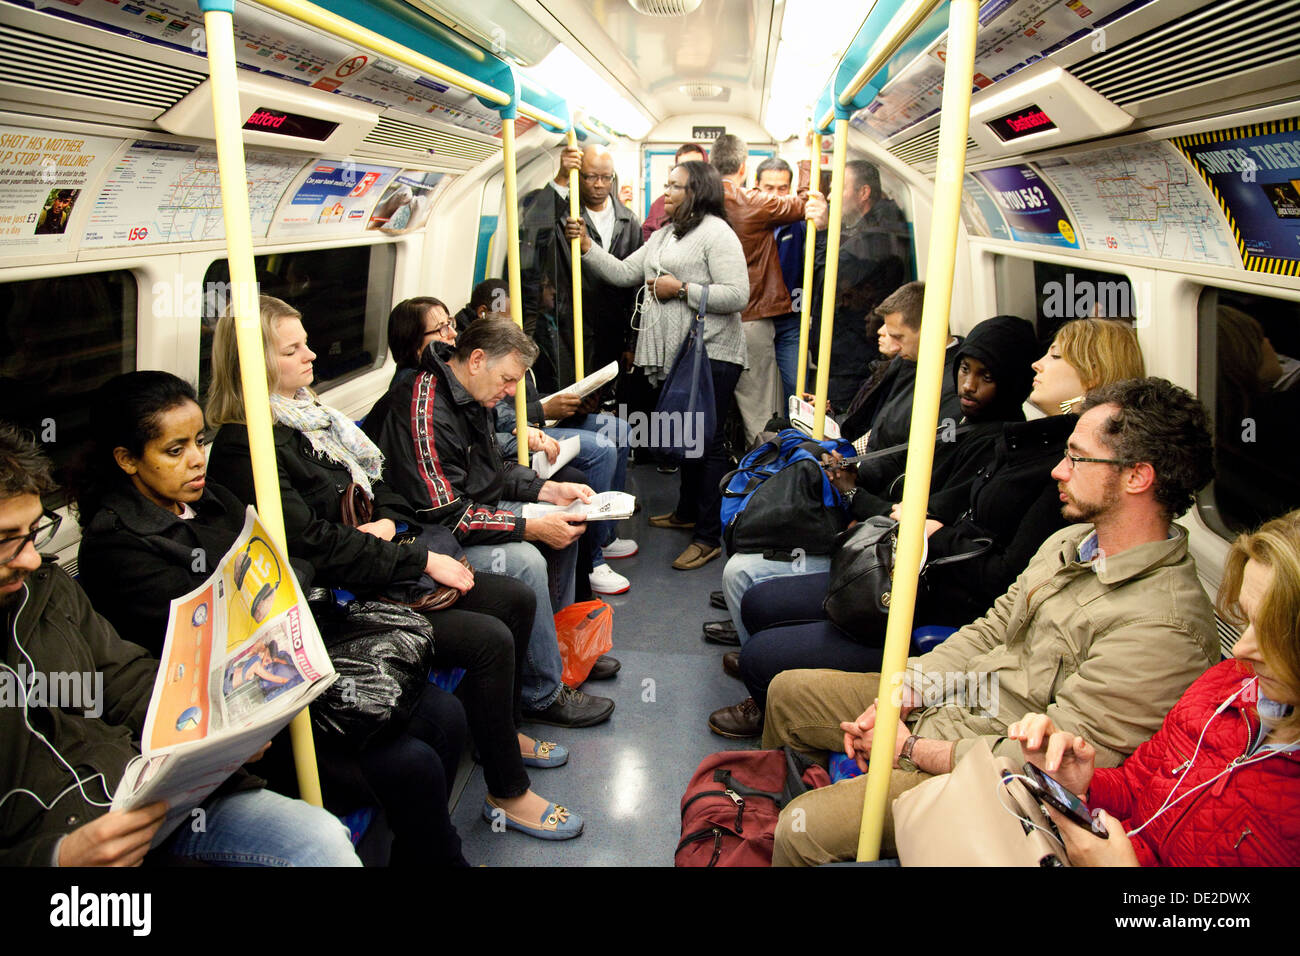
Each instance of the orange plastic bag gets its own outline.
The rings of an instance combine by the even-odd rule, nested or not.
[[[591,601],[572,604],[554,615],[559,648],[563,663],[563,683],[575,688],[585,681],[597,659],[612,648],[613,615],[611,606],[602,601]]]

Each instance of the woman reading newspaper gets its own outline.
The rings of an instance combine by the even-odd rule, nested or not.
[[[77,508],[84,531],[79,556],[80,581],[95,606],[124,637],[160,655],[165,637],[169,602],[201,585],[238,536],[244,523],[245,506],[223,487],[206,483],[202,412],[190,385],[166,372],[145,371],[118,376],[104,385],[92,405],[92,445],[86,457]],[[448,784],[457,767],[466,732],[464,712],[455,698],[431,684],[425,688],[408,725],[376,736],[356,758],[365,784],[380,802],[394,832],[393,864],[464,865],[459,838],[448,817]],[[238,679],[273,683],[283,680],[272,648],[260,647]],[[319,741],[326,769],[351,763]]]

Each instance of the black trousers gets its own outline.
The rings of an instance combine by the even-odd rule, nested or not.
[[[743,368],[738,364],[710,359],[715,405],[716,425],[712,439],[705,448],[702,457],[683,459],[680,469],[680,485],[679,498],[675,513],[679,521],[695,521],[694,540],[711,548],[720,546],[722,526],[720,516],[721,493],[718,484],[729,469],[724,439],[724,424],[732,402],[736,385]]]
[[[469,726],[481,758],[488,791],[495,797],[508,798],[523,795],[531,786],[521,758],[516,730],[522,718],[521,701],[522,671],[536,607],[534,593],[520,581],[504,576],[480,571],[475,573],[475,586],[451,608],[428,615],[435,632],[435,665],[439,667],[463,667],[467,672],[456,692],[464,704]]]

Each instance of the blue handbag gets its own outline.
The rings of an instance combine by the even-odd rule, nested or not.
[[[711,442],[717,426],[712,373],[703,340],[703,333],[708,294],[708,285],[702,287],[698,312],[663,384],[655,413],[657,424],[655,431],[659,444],[660,458],[671,461],[701,457]]]

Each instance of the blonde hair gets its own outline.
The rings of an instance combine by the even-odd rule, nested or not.
[[[1261,653],[1278,681],[1287,685],[1293,692],[1300,691],[1300,536],[1300,509],[1267,522],[1254,532],[1240,535],[1234,542],[1227,559],[1217,601],[1220,616],[1236,624],[1247,623],[1239,601],[1245,566],[1251,559],[1272,571],[1271,583],[1256,608],[1252,623]],[[1300,739],[1300,707],[1294,707],[1291,713],[1273,725],[1280,738],[1290,740]]]
[[[1134,330],[1122,321],[1102,319],[1080,319],[1064,323],[1057,332],[1054,341],[1062,356],[1075,371],[1084,387],[1084,392],[1119,381],[1142,378],[1146,376],[1143,358]]]
[[[220,318],[215,328],[211,360],[212,379],[208,389],[205,412],[208,424],[213,427],[231,423],[244,423],[246,418],[241,380],[233,303]],[[301,320],[301,313],[282,300],[268,295],[260,295],[259,299],[261,332],[263,340],[268,390],[273,392],[279,386],[279,367],[277,359],[278,327],[282,320],[295,318]]]

